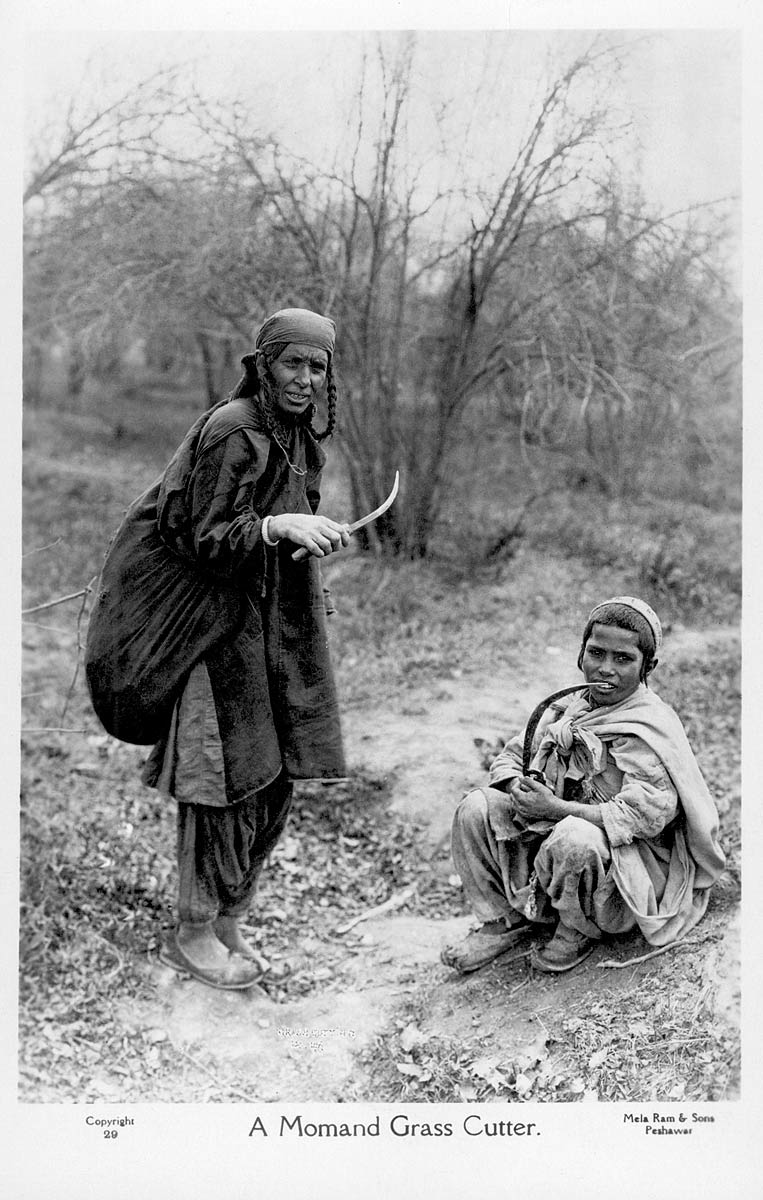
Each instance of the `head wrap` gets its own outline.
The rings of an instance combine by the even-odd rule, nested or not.
[[[256,349],[260,350],[275,343],[294,343],[312,346],[333,354],[335,341],[335,323],[331,319],[307,309],[297,308],[286,308],[276,312],[266,319],[260,329],[256,339]]]
[[[644,601],[639,598],[630,596],[618,596],[596,605],[589,615],[587,625],[595,622],[596,614],[602,610],[616,604],[630,608],[646,621],[652,633],[655,647],[655,654],[659,653],[663,639],[661,623],[653,609]]]

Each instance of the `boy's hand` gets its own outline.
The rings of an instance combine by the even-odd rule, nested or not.
[[[515,780],[512,789],[512,795],[516,812],[527,821],[535,819],[545,819],[555,821],[562,819],[568,811],[563,802],[545,785],[529,777],[523,777]]]

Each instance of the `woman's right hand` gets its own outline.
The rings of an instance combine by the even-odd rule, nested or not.
[[[270,537],[277,540],[286,539],[303,548],[310,554],[317,557],[323,557],[349,544],[350,534],[347,524],[340,524],[322,515],[291,513],[285,513],[271,517],[268,530]]]

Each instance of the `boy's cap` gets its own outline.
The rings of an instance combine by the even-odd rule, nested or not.
[[[654,610],[642,599],[630,596],[616,596],[595,606],[589,615],[588,622],[595,620],[595,615],[611,605],[619,605],[631,608],[646,620],[652,632],[655,644],[655,653],[659,652],[662,644],[663,637],[661,624]]]

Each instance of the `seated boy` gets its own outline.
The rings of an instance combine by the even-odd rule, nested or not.
[[[718,814],[677,714],[647,686],[663,640],[660,622],[651,607],[636,597],[617,597],[594,607],[585,626],[578,663],[586,681],[584,688],[551,704],[537,725],[528,769],[540,773],[544,783],[524,773],[522,736],[509,741],[491,767],[488,787],[469,792],[455,811],[452,834],[453,859],[473,911],[483,925],[442,952],[442,962],[463,972],[475,970],[496,958],[533,927],[556,926],[551,940],[532,951],[531,961],[539,971],[566,972],[587,958],[602,935],[617,935],[638,927],[648,943],[658,948],[684,936],[705,913],[710,888],[721,873],[725,860],[718,842]]]

